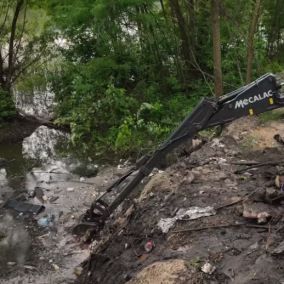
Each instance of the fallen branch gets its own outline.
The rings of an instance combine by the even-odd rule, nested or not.
[[[172,233],[183,233],[195,231],[198,231],[212,229],[222,228],[229,227],[233,227],[244,226],[252,228],[255,228],[268,229],[273,227],[269,226],[271,227],[267,226],[255,225],[251,225],[243,223],[239,223],[241,224],[230,224],[224,225],[212,226],[204,227],[194,228],[182,230],[173,231]]]
[[[274,162],[266,163],[262,163],[247,167],[247,168],[235,171],[234,174],[239,174],[253,168],[256,168],[264,166],[270,166],[268,165],[274,166],[278,165],[284,162],[282,161],[278,162]]]
[[[259,164],[259,162],[249,161],[245,162],[247,161],[241,161],[239,162],[234,162],[231,164],[236,165],[247,165],[247,166]]]
[[[223,208],[228,207],[230,206],[238,203],[241,202],[250,197],[260,189],[259,187],[258,189],[257,189],[252,192],[247,196],[236,201],[223,205],[222,205],[213,209],[218,210],[219,210]]]

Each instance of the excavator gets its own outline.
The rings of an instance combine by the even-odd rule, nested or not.
[[[203,98],[175,130],[166,140],[159,144],[152,154],[143,155],[132,168],[111,185],[97,198],[92,202],[91,206],[79,220],[78,224],[73,228],[73,232],[85,232],[88,230],[100,230],[105,224],[107,220],[122,203],[128,197],[144,178],[148,176],[152,171],[166,155],[187,140],[191,138],[199,132],[213,127],[226,124],[244,116],[255,115],[276,109],[284,106],[284,95],[280,90],[284,83],[278,83],[276,77],[271,73],[267,73],[251,83],[240,88],[224,96],[213,99]],[[123,186],[113,201],[109,204],[104,200],[107,195],[123,184],[128,180],[131,175],[132,179]]]

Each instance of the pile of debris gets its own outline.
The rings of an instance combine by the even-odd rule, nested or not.
[[[142,283],[168,284],[175,283],[229,283],[233,280],[238,283],[281,283],[284,279],[280,268],[284,262],[279,257],[284,251],[282,232],[284,228],[284,191],[284,158],[281,148],[270,148],[254,151],[241,150],[235,139],[229,136],[225,136],[220,139],[215,139],[190,155],[184,157],[177,163],[163,171],[155,171],[150,180],[145,186],[142,192],[137,192],[124,204],[119,217],[110,221],[100,234],[85,239],[91,241],[89,258],[83,263],[83,271],[78,279],[78,283],[121,283],[135,284]]]

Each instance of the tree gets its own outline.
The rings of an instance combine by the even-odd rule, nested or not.
[[[27,75],[32,72],[32,68],[39,60],[43,60],[47,53],[47,42],[43,33],[43,26],[46,20],[44,11],[37,9],[36,5],[30,0],[2,0],[0,4],[0,95],[1,109],[0,119],[11,116],[15,113],[12,98],[11,88],[21,76]]]
[[[212,25],[213,47],[213,53],[214,75],[214,82],[215,96],[220,97],[218,96],[222,96],[223,92],[222,81],[221,57],[221,51],[220,30],[220,5],[219,0],[211,0],[211,17]]]
[[[248,40],[247,53],[247,67],[246,78],[246,82],[248,85],[251,81],[252,68],[253,56],[253,50],[254,38],[257,24],[259,16],[260,7],[261,3],[261,0],[256,0],[255,5],[252,22],[250,28],[249,36]]]

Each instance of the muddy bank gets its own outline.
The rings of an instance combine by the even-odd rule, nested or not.
[[[19,117],[16,118],[8,122],[1,122],[0,125],[0,144],[7,144],[16,143],[23,140],[26,137],[32,134],[35,130],[40,124],[34,121],[29,120]]]
[[[120,218],[109,222],[102,233],[94,237],[90,257],[83,263],[83,272],[77,283],[103,283],[107,284],[118,283],[155,283],[159,284],[184,283],[216,284],[221,283],[253,284],[251,283],[275,284],[284,282],[284,260],[281,254],[275,252],[283,240],[282,229],[284,225],[282,199],[271,201],[271,196],[281,196],[283,190],[275,182],[275,177],[282,178],[284,165],[278,162],[284,160],[283,145],[255,150],[241,147],[233,137],[225,136],[207,144],[198,150],[161,173],[155,173],[142,192],[136,192],[124,205]],[[178,217],[182,208],[184,213],[194,209],[203,211],[210,210],[209,214],[194,218],[186,214],[182,217]],[[263,163],[268,161],[275,163],[245,170],[246,166],[237,163],[248,162]],[[150,241],[154,248],[149,252],[144,247]],[[247,128],[245,124],[241,133]],[[237,170],[243,170],[238,175]]]

